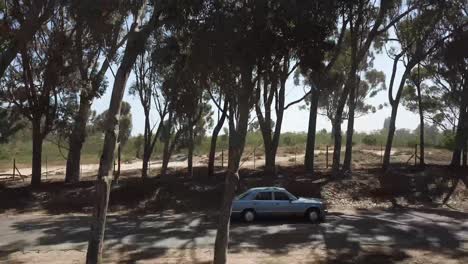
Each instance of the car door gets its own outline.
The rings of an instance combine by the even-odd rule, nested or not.
[[[275,191],[274,194],[274,199],[276,210],[275,214],[281,216],[288,216],[294,214],[294,212],[290,198],[285,192],[279,191]]]
[[[274,207],[274,203],[271,191],[259,191],[254,198],[254,208],[257,214],[262,215],[271,215],[273,212]]]

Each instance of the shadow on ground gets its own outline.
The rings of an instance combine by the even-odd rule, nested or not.
[[[450,259],[468,260],[468,213],[439,209],[416,209],[412,210],[360,210],[356,213],[348,214],[341,212],[331,212],[326,223],[312,224],[299,219],[284,219],[262,220],[252,224],[247,224],[234,220],[231,226],[230,251],[234,253],[246,250],[261,251],[273,255],[286,255],[290,249],[305,248],[313,259],[317,252],[322,252],[325,258],[316,259],[326,263],[397,263],[409,259],[408,251],[415,250],[431,251]],[[119,259],[121,263],[133,263],[139,260],[155,259],[164,256],[169,249],[180,249],[181,255],[193,249],[211,249],[214,243],[216,218],[214,212],[198,213],[174,213],[167,212],[157,214],[136,216],[132,215],[113,215],[109,217],[106,236],[105,252],[114,259]],[[8,262],[12,253],[19,251],[85,249],[89,232],[89,216],[41,216],[28,219],[18,218],[11,223],[6,232],[16,234],[0,240],[0,261]],[[179,257],[190,258],[192,263],[204,263],[194,255]]]

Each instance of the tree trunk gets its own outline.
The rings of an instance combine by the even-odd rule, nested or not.
[[[404,73],[403,73],[397,93],[395,98],[393,102],[391,102],[392,111],[391,114],[389,127],[387,139],[384,153],[382,169],[387,170],[390,163],[390,157],[394,136],[396,128],[396,120],[401,94],[407,78],[411,71],[414,66],[414,63],[408,63]]]
[[[239,165],[244,148],[248,125],[249,113],[250,112],[253,89],[252,78],[252,67],[248,65],[241,76],[242,80],[242,88],[239,92],[238,97],[238,118],[237,127],[235,127],[234,122],[235,114],[230,110],[229,127],[229,144],[228,169],[225,180],[225,188],[219,218],[215,243],[214,256],[214,264],[223,264],[227,262],[227,253],[229,237],[229,228],[232,203],[235,193],[235,189],[239,181]],[[231,110],[234,107],[230,104]]]
[[[256,109],[257,117],[259,124],[263,140],[265,161],[264,174],[265,177],[273,177],[275,174],[275,159],[273,151],[274,151],[272,144],[272,130],[271,125],[272,123],[270,111],[271,112],[270,106],[265,102],[265,112],[264,116],[260,107],[257,101]]]
[[[468,102],[468,84],[465,84],[463,88],[463,93],[460,106],[460,111],[456,134],[455,137],[455,146],[453,151],[451,165],[456,167],[460,166],[462,151],[467,140],[468,120],[467,112]]]
[[[33,147],[32,154],[32,170],[31,185],[33,186],[37,186],[41,184],[41,171],[42,151],[43,137],[41,131],[41,129],[40,120],[34,120],[32,126],[32,132],[33,134],[32,139],[33,139],[32,143]]]
[[[314,174],[314,157],[316,130],[317,115],[318,109],[318,104],[320,93],[317,87],[312,87],[313,90],[311,94],[311,102],[309,116],[309,121],[307,138],[305,158],[304,161],[305,168],[307,173]]]
[[[338,104],[335,116],[334,116],[332,128],[333,130],[332,134],[334,138],[334,143],[332,172],[332,176],[339,176],[340,172],[340,164],[341,150],[342,140],[341,127],[343,115],[343,110],[349,95],[354,88],[356,84],[356,75],[358,63],[359,63],[357,59],[354,59],[351,68],[349,75]],[[355,58],[356,46],[352,50],[352,58]],[[352,134],[351,139],[352,141]]]
[[[214,175],[214,166],[216,150],[217,138],[219,134],[219,133],[223,126],[226,118],[228,109],[227,108],[228,104],[226,99],[225,101],[223,111],[219,120],[217,124],[214,128],[212,134],[210,148],[208,164],[208,176],[211,177]]]
[[[122,147],[121,143],[118,143],[117,146],[117,171],[115,173],[115,181],[119,181],[118,180],[120,176],[121,170],[121,145]]]
[[[346,147],[344,160],[343,165],[343,172],[351,172],[352,170],[352,152],[353,144],[354,124],[355,110],[356,102],[356,98],[357,82],[354,83],[356,84],[352,86],[350,90],[348,105],[349,103],[349,109],[347,126],[346,139]]]
[[[80,103],[79,110],[76,116],[75,116],[73,129],[69,139],[69,150],[67,159],[66,170],[65,182],[70,183],[74,183],[79,182],[80,178],[80,165],[81,153],[82,147],[86,137],[86,126],[89,114],[91,107],[91,103],[89,99],[82,93],[80,96]]]
[[[277,173],[276,164],[276,156],[280,138],[283,119],[285,108],[285,87],[288,75],[289,67],[289,63],[283,65],[283,76],[279,79],[281,80],[280,85],[280,89],[277,95],[276,102],[275,101],[276,119],[275,128],[273,132],[273,136],[271,142],[271,148],[268,153],[268,157],[267,157],[269,165],[265,167],[266,172],[276,178]]]
[[[166,178],[167,174],[168,164],[170,160],[169,147],[170,139],[166,139],[164,143],[163,152],[163,157],[161,171],[161,178]]]
[[[274,177],[276,174],[276,163],[275,165],[276,159],[276,148],[274,148],[273,144],[270,140],[268,144],[264,145],[265,155],[265,164],[264,173],[266,177]]]
[[[145,155],[145,153],[143,154],[142,165],[142,179],[146,179],[148,178],[148,174],[149,164],[150,157],[149,155]]]
[[[104,144],[98,172],[96,188],[96,206],[93,215],[94,219],[91,226],[91,234],[88,244],[86,260],[86,264],[98,264],[102,262],[102,256],[106,218],[107,214],[107,205],[109,200],[111,181],[112,183],[112,165],[114,160],[115,150],[119,132],[119,126],[121,105],[129,75],[138,55],[143,49],[151,31],[156,26],[159,15],[154,8],[151,18],[146,27],[140,31],[140,27],[139,23],[146,7],[146,1],[143,1],[137,16],[128,36],[127,45],[122,60],[115,77],[111,99],[106,120]]]
[[[149,112],[145,110],[145,117],[144,138],[144,145],[142,161],[142,178],[145,179],[148,177],[148,166],[152,150],[151,149],[151,132],[149,116]]]
[[[95,185],[96,191],[96,199],[97,199],[93,214],[93,220],[91,226],[91,235],[89,241],[86,259],[86,264],[97,263],[101,263],[104,243],[104,233],[105,229],[107,212],[108,204],[110,196],[111,186],[112,182],[110,177],[102,177],[97,180]]]
[[[468,156],[467,158],[468,152],[468,141],[466,141],[464,146],[463,153],[462,165],[465,169],[468,165]]]
[[[192,121],[189,121],[188,133],[189,135],[188,149],[187,158],[187,166],[188,170],[187,173],[187,177],[192,178],[193,178],[193,159],[194,141],[193,126]]]
[[[421,86],[420,88],[421,83],[419,79],[418,82],[416,86],[417,90],[418,102],[419,113],[420,123],[420,154],[419,152],[420,158],[420,166],[423,167],[425,166],[425,143],[424,130],[425,126],[424,121],[424,115],[422,101],[421,90]],[[418,66],[418,79],[419,77],[419,64]]]

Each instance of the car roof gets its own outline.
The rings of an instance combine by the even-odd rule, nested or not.
[[[253,188],[249,189],[249,192],[254,191],[283,191],[286,189],[279,187],[255,187],[257,188]]]

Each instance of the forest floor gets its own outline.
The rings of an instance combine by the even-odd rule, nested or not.
[[[323,198],[328,204],[330,213],[326,223],[311,224],[299,219],[281,219],[265,220],[249,225],[236,221],[232,223],[229,255],[230,263],[468,263],[468,209],[467,170],[456,170],[434,161],[446,154],[435,152],[426,156],[430,164],[424,169],[406,163],[408,157],[404,155],[385,175],[380,168],[380,156],[372,150],[357,150],[353,158],[354,169],[351,176],[344,179],[332,178],[324,154],[316,153],[317,169],[313,176],[306,174],[299,161],[298,154],[286,149],[278,153],[285,161],[281,160],[276,179],[266,179],[261,170],[261,159],[257,159],[254,170],[252,158],[245,158],[238,193],[250,187],[270,185],[282,186],[298,196]],[[169,182],[161,182],[158,176],[141,181],[139,169],[123,170],[120,180],[112,187],[105,250],[105,263],[211,263],[217,215],[223,191],[223,169],[218,166],[215,177],[207,178],[204,163],[200,160],[192,178],[187,178],[185,169],[172,168]],[[29,177],[23,182],[18,178],[0,180],[0,262],[11,263],[84,263],[89,227],[94,200],[94,187],[95,171],[84,175],[78,184],[63,184],[63,173],[47,178],[41,186],[33,189],[29,185]],[[397,150],[408,156],[411,150]],[[441,203],[451,193],[447,205]]]

